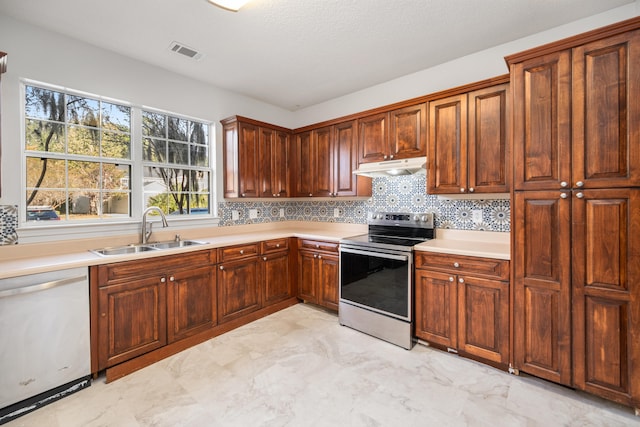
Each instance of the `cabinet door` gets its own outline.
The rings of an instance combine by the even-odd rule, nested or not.
[[[455,276],[450,274],[425,270],[416,270],[415,279],[415,286],[416,336],[429,342],[450,348],[457,348],[457,289]]]
[[[295,134],[293,144],[293,166],[291,179],[294,197],[308,197],[313,195],[313,186],[315,171],[314,150],[310,131]]]
[[[322,254],[318,254],[318,274],[319,304],[331,310],[338,311],[339,287],[339,257],[337,256]]]
[[[451,194],[467,192],[467,95],[463,94],[429,102],[429,151],[428,194]]]
[[[571,385],[571,294],[570,213],[571,209],[570,192],[565,192],[569,197],[563,199],[559,191],[515,193],[514,250],[515,275],[514,290],[514,366],[523,371],[548,380],[567,385]]]
[[[509,283],[500,281],[477,278],[466,276],[458,276],[458,349],[462,352],[501,364],[507,364],[509,360]]]
[[[640,105],[637,101],[640,91],[640,31],[634,31],[587,44],[574,49],[572,53],[573,63],[572,107],[573,133],[573,185],[581,181],[585,188],[631,187],[640,185]]]
[[[282,131],[276,131],[272,145],[271,156],[271,187],[277,197],[288,197],[289,193],[289,144],[290,138],[289,133]]]
[[[298,297],[303,300],[313,303],[318,303],[318,299],[316,287],[317,287],[316,279],[317,275],[317,253],[302,250],[298,252]]]
[[[571,127],[571,74],[570,51],[562,51],[512,65],[511,76],[511,89],[513,93],[513,115],[514,189],[521,190],[559,189],[571,185],[571,154],[570,149]]]
[[[258,285],[258,262],[256,257],[232,262],[225,262],[218,267],[217,282],[217,287],[218,323],[226,322],[243,316],[260,308],[260,297]]]
[[[586,190],[581,193],[575,192],[573,199],[573,300],[574,385],[578,388],[629,405],[638,407],[640,402],[640,284],[640,220],[640,189],[613,189],[609,190]]]
[[[252,124],[240,122],[238,126],[238,141],[239,187],[240,197],[260,197],[259,170],[259,130],[258,126]]]
[[[333,157],[331,138],[331,128],[329,126],[312,130],[312,145],[314,148],[313,157],[315,165],[315,172],[312,178],[314,181],[313,196],[322,197],[329,197],[333,195],[333,183],[334,179],[333,172]]]
[[[282,252],[270,255],[266,255],[262,257],[263,299],[263,306],[267,306],[288,298],[292,296],[289,274],[289,252]]]
[[[155,276],[141,279],[132,279],[122,283],[99,287],[98,303],[99,309],[99,353],[98,358],[99,370],[115,365],[161,347],[167,343],[166,326],[166,289],[163,277]]]
[[[470,193],[505,193],[509,191],[511,157],[509,155],[510,144],[509,107],[509,84],[505,84],[470,92],[468,96],[468,188]]]
[[[358,195],[357,182],[359,178],[351,173],[358,167],[356,129],[356,121],[349,121],[332,126],[333,134],[332,133],[334,160],[333,164],[334,176],[334,195],[341,196],[354,196]]]
[[[417,105],[407,107],[389,112],[390,124],[390,148],[389,159],[399,159],[426,156],[426,125],[427,121],[426,108],[426,104],[422,103]]]
[[[273,161],[276,137],[276,131],[270,128],[260,127],[259,132],[259,196],[266,198],[276,197],[276,191],[274,187],[274,179]]]
[[[388,136],[388,113],[382,113],[358,119],[358,135],[359,159],[359,163],[377,162],[387,160],[389,151]]]
[[[216,325],[217,320],[215,275],[212,271],[212,267],[207,266],[188,270],[179,270],[167,275],[167,326],[168,342],[170,343],[206,330]]]
[[[238,187],[239,183],[238,146],[238,122],[223,124],[223,190],[225,198],[234,198],[239,197],[240,191]]]

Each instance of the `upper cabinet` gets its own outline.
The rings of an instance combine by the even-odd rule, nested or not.
[[[262,197],[266,198],[287,197],[289,193],[288,175],[289,171],[288,157],[289,153],[289,130],[238,116],[222,120],[223,128],[223,185],[225,198],[249,198]]]
[[[640,31],[636,30],[583,44],[579,46],[524,59],[511,64],[512,83],[514,94],[514,165],[514,186],[516,190],[541,190],[548,189],[624,187],[637,186],[640,182],[640,105],[635,101],[640,85]]]
[[[415,105],[401,108],[388,112],[379,113],[358,119],[358,129],[359,163],[377,162],[388,160],[426,156],[426,130],[427,120],[425,102]]]
[[[7,59],[7,54],[3,52],[0,52],[0,77],[5,71],[6,73]],[[1,163],[1,140],[0,142],[0,165]],[[1,183],[0,181],[0,197],[1,195]],[[0,169],[0,178],[1,176],[1,167]],[[1,134],[1,126],[0,128],[0,136]],[[0,94],[1,96],[1,92],[0,90]],[[1,97],[0,95],[0,99],[1,101]]]
[[[509,83],[505,83],[456,94],[429,102],[429,167],[427,182],[429,194],[503,193],[509,192],[509,150],[510,146],[509,107]]]
[[[293,197],[299,197],[371,196],[371,178],[354,176],[351,172],[357,168],[357,131],[355,121],[348,121],[329,126],[325,126],[293,134],[292,161],[292,167]]]

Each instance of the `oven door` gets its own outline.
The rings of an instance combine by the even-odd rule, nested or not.
[[[356,247],[342,244],[340,250],[340,301],[409,322],[412,322],[412,274],[413,266],[412,253],[407,251],[397,251],[384,249]]]

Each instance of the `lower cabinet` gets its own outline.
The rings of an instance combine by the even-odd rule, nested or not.
[[[109,264],[92,267],[92,293],[97,295],[97,327],[93,330],[97,343],[97,370],[102,370],[134,358],[215,325],[216,320],[215,279],[212,269],[215,262],[215,251],[200,251],[181,256],[171,256]]]
[[[339,268],[338,243],[303,239],[298,239],[298,297],[306,302],[317,304],[334,311],[338,311],[339,281]]]
[[[218,322],[223,323],[243,316],[260,308],[260,295],[258,275],[259,270],[258,261],[258,243],[253,243],[218,249],[218,257],[220,262],[217,275],[218,289]]]
[[[261,266],[260,271],[262,295],[262,305],[267,306],[292,297],[293,293],[292,287],[293,281],[290,275],[291,270],[290,266],[291,260],[289,246],[290,238],[284,238],[261,242],[260,250]]]
[[[509,362],[509,262],[504,260],[440,254],[428,252],[416,252],[415,291],[416,336],[430,343],[470,357],[479,359],[505,368]]]

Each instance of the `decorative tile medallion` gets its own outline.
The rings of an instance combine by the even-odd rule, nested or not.
[[[9,245],[18,243],[17,227],[18,227],[18,205],[0,205],[0,245]]]

